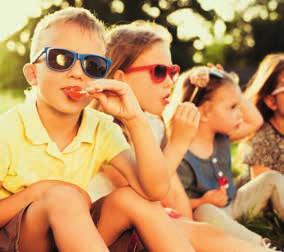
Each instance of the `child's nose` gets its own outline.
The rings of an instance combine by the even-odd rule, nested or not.
[[[163,82],[163,87],[168,88],[172,88],[172,87],[174,83],[174,82],[170,76],[168,74],[167,76]]]
[[[243,114],[240,108],[238,108],[238,119],[243,119]]]
[[[83,70],[81,65],[80,60],[76,60],[76,61],[69,71],[68,72],[69,76],[77,79],[82,79],[86,77],[86,76]]]

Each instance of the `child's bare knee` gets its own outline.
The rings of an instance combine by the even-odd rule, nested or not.
[[[105,206],[110,209],[116,209],[116,210],[129,216],[131,216],[135,215],[139,212],[144,211],[146,215],[147,210],[148,211],[150,212],[156,208],[160,208],[161,210],[161,206],[159,203],[150,201],[144,198],[137,193],[132,189],[128,187],[124,187],[116,190],[106,198]]]
[[[127,208],[131,205],[133,206],[136,202],[137,204],[138,194],[128,187],[124,187],[118,189],[113,192],[106,198],[105,203],[107,205],[112,206],[108,209],[114,208],[119,209]]]
[[[73,207],[77,208],[80,207],[88,207],[88,206],[87,202],[79,191],[74,187],[66,185],[57,185],[50,189],[44,193],[43,198],[44,204],[47,209],[51,211],[62,210],[74,209]]]

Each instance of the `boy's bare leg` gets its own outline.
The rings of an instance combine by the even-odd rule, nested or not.
[[[96,229],[90,216],[88,203],[76,189],[66,186],[55,186],[47,191],[42,199],[31,204],[27,210],[24,216],[21,228],[20,238],[19,242],[20,252],[46,252],[51,251],[54,246],[54,239],[59,252],[89,252],[93,251],[104,252],[108,250],[102,239]]]
[[[168,217],[164,210],[158,202],[149,202],[141,197],[128,187],[118,189],[108,196],[105,200],[102,207],[101,216],[98,225],[98,229],[104,240],[109,247],[119,236],[123,231],[132,226],[134,226],[142,239],[146,247],[152,252],[171,252],[176,251],[183,252],[190,252],[194,251],[189,241],[181,231],[176,223]]]

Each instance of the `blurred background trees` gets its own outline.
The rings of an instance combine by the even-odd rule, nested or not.
[[[13,33],[3,38],[0,37],[0,91],[9,89],[21,91],[28,86],[22,74],[22,66],[28,60],[30,41],[35,25],[40,18],[47,13],[69,6],[81,6],[96,12],[97,16],[108,25],[126,23],[137,19],[152,20],[167,27],[171,33],[173,38],[172,51],[173,61],[181,66],[184,70],[194,65],[210,62],[223,64],[226,69],[235,71],[240,75],[242,84],[246,83],[260,61],[266,53],[284,51],[284,36],[282,30],[284,26],[284,1],[278,0],[144,0],[25,0],[19,1],[15,0],[1,1],[0,26],[0,33],[9,26],[11,18],[21,14],[23,10],[34,9],[31,13],[26,14],[26,21]],[[14,2],[14,9],[5,10],[9,2]]]

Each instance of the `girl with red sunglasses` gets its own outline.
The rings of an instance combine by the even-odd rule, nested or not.
[[[165,128],[162,116],[164,110],[169,101],[169,96],[173,87],[176,76],[179,71],[179,67],[172,64],[170,49],[170,39],[168,31],[164,28],[158,25],[139,21],[127,25],[123,25],[113,28],[109,33],[107,37],[107,57],[112,59],[112,65],[109,71],[108,77],[114,79],[126,82],[133,90],[142,108],[148,117],[150,123],[157,140],[164,149],[164,154],[169,166],[172,177],[171,189],[167,197],[162,203],[169,215],[181,228],[197,251],[222,251],[227,252],[234,251],[237,246],[242,251],[267,251],[260,248],[253,247],[248,243],[237,239],[207,224],[196,223],[191,220],[191,207],[183,189],[176,175],[175,170],[187,149],[190,142],[193,138],[197,129],[199,121],[199,114],[195,106],[189,102],[179,105],[172,119],[172,133],[167,139],[164,135]],[[108,177],[116,187],[127,185],[126,181],[110,167],[107,167],[103,175]],[[126,127],[124,127],[123,122],[118,122],[122,127],[130,143],[132,140]],[[133,247],[138,247],[134,237],[132,240]],[[177,201],[173,201],[175,195],[181,198]],[[175,210],[171,209],[170,206],[175,206]],[[99,182],[103,180],[101,175]],[[97,183],[95,180],[93,186]]]

